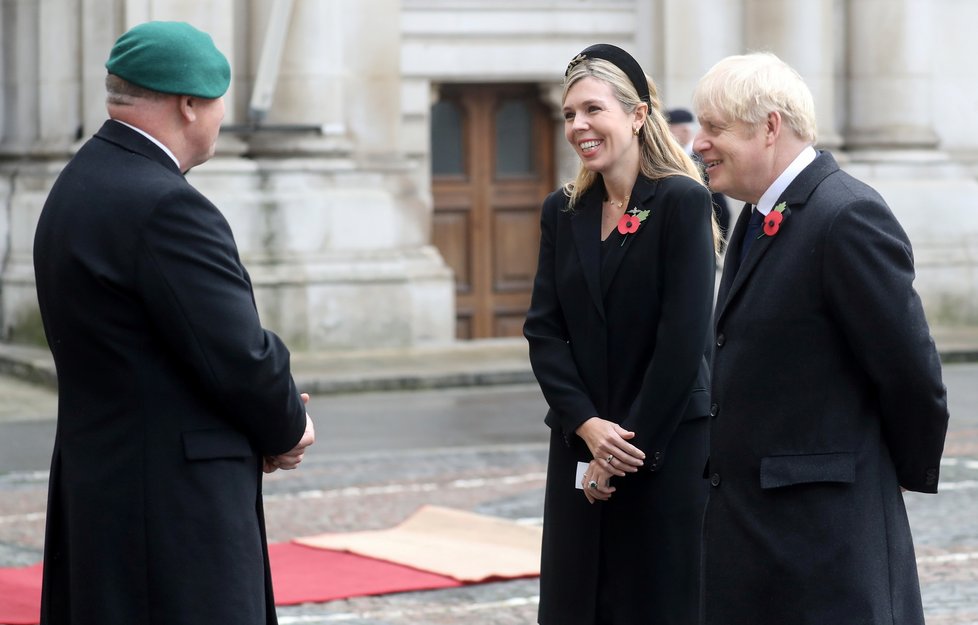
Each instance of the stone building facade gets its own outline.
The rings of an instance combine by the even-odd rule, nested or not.
[[[218,155],[188,177],[226,213],[252,277],[263,321],[297,350],[410,346],[519,333],[535,262],[539,201],[577,168],[574,156],[563,143],[559,82],[568,60],[591,42],[610,42],[630,50],[657,81],[666,106],[685,106],[699,76],[725,55],[757,49],[772,50],[800,71],[814,92],[819,118],[819,147],[833,150],[845,168],[880,189],[914,241],[919,289],[932,324],[978,324],[978,93],[969,62],[978,52],[970,25],[978,22],[978,4],[967,0],[121,0],[0,0],[0,340],[42,341],[31,274],[33,229],[48,189],[68,157],[104,122],[103,63],[115,37],[135,23],[151,19],[187,21],[210,33],[232,63],[233,77]]]

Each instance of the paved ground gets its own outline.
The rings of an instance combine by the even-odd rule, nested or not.
[[[534,523],[540,523],[545,466],[544,404],[535,385],[520,384],[488,387],[350,394],[314,395],[309,411],[317,418],[319,439],[299,471],[273,473],[265,483],[270,540],[277,541],[320,532],[390,527],[427,502]],[[947,364],[945,374],[951,403],[952,425],[946,451],[940,496],[906,495],[915,535],[928,625],[978,624],[978,502],[978,363]],[[0,376],[0,566],[30,564],[41,558],[47,473],[56,400],[49,389]],[[536,579],[444,590],[401,594],[280,608],[282,625],[348,624],[353,625],[511,625],[534,623],[538,590]]]

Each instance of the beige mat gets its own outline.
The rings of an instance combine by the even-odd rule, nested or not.
[[[520,525],[508,520],[436,506],[424,506],[393,529],[346,533],[330,533],[294,539],[296,543],[308,546],[350,552],[358,555],[384,560],[443,575],[468,583],[507,578],[530,577],[539,575],[540,551],[542,532],[540,528]]]

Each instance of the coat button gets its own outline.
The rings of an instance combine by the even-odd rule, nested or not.
[[[715,417],[718,415],[719,411],[719,405],[716,403],[712,403],[710,409],[710,415],[711,417]]]
[[[716,346],[718,347],[722,347],[725,343],[725,335],[721,333],[717,336],[716,341]]]
[[[713,473],[710,479],[710,482],[713,487],[717,487],[720,485],[721,479],[719,473]]]
[[[651,455],[651,460],[649,463],[649,469],[652,471],[656,471],[660,466],[663,455],[663,453],[658,451]]]

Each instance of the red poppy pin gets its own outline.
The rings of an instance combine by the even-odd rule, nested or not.
[[[624,213],[618,223],[617,228],[618,232],[626,236],[637,231],[642,222],[644,222],[650,213],[650,210],[640,210],[635,206]],[[621,242],[624,243],[624,237]]]
[[[757,236],[758,239],[764,236],[772,237],[777,234],[784,219],[787,207],[785,202],[782,202],[777,205],[768,214],[764,219],[763,224],[763,234]]]

